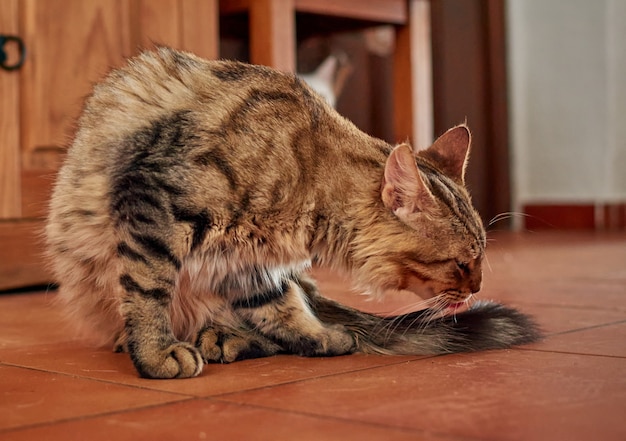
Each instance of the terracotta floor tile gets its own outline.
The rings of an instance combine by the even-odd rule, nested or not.
[[[623,294],[626,286],[626,234],[622,233],[606,234],[554,233],[552,234],[526,234],[522,235],[506,234],[496,235],[494,240],[489,243],[487,250],[488,263],[484,271],[484,289],[480,296],[493,297],[501,300],[554,305],[564,305],[626,311],[626,298]]]
[[[0,295],[0,440],[29,439],[174,439],[180,433],[183,439],[298,439],[353,439],[544,440],[626,440],[626,424],[621,414],[626,407],[626,264],[626,234],[546,233],[538,234],[497,234],[489,245],[484,287],[478,298],[501,300],[535,316],[549,336],[544,341],[515,350],[429,358],[358,356],[317,359],[284,356],[207,367],[200,379],[161,381],[139,379],[127,355],[111,353],[108,349],[94,350],[72,340],[52,303],[54,294]],[[315,270],[322,291],[349,304],[377,313],[416,308],[420,298],[404,292],[378,303],[350,290],[349,283],[333,273]]]
[[[179,395],[134,388],[51,373],[0,365],[0,429],[6,429],[52,422],[71,418],[75,418],[175,401],[186,398]]]
[[[233,402],[261,405],[267,407],[342,418],[416,430],[426,430],[458,436],[489,440],[626,440],[626,426],[623,419],[623,411],[626,405],[626,359],[548,353],[531,351],[511,350],[476,354],[456,355],[427,359],[375,369],[312,380],[261,390],[234,394],[223,398]]]
[[[544,341],[536,345],[537,349],[548,351],[554,351],[570,353],[622,357],[626,358],[626,321],[620,323],[556,335],[551,336]]]
[[[563,306],[555,306],[517,303],[513,302],[508,305],[515,307],[519,310],[533,317],[545,334],[549,335],[559,333],[615,323],[626,319],[626,311],[615,311]]]
[[[477,295],[476,299],[493,299],[505,303],[534,304],[538,305],[575,307],[602,310],[626,312],[626,298],[623,294],[626,287],[626,280],[622,282],[594,282],[577,280],[572,278],[568,279],[561,279],[556,277],[551,280],[511,280],[504,286],[495,287],[487,282],[485,288]]]
[[[74,342],[11,349],[0,352],[0,362],[10,364],[93,379],[97,379],[162,391],[167,391],[203,397],[269,386],[312,378],[398,363],[419,358],[414,356],[382,356],[358,354],[351,356],[324,358],[306,358],[294,356],[279,356],[227,364],[212,364],[206,365],[202,374],[197,378],[181,380],[148,380],[139,378],[127,354],[118,354],[105,349],[90,349]]]
[[[300,414],[280,412],[268,409],[202,400],[193,400],[136,411],[116,414],[17,431],[5,434],[5,438],[13,441],[42,439],[106,441],[173,440],[242,440],[246,439],[280,441],[286,440],[311,441],[327,440],[392,441],[408,440],[459,441],[463,439],[436,435],[418,431],[391,428]],[[0,433],[0,441],[4,437]]]

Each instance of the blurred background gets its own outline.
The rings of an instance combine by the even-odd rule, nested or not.
[[[48,284],[50,278],[42,262],[41,231],[52,184],[72,135],[83,100],[97,80],[141,49],[163,44],[194,52],[206,58],[234,58],[296,72],[318,87],[331,91],[337,110],[368,133],[393,143],[408,140],[421,149],[451,126],[467,121],[473,133],[473,148],[467,179],[475,204],[491,229],[547,229],[600,231],[626,230],[626,1],[617,0],[303,0],[0,0],[0,275],[0,291]]]

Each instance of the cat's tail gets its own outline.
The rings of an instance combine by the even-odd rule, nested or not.
[[[326,298],[316,293],[308,293],[311,307],[321,321],[331,324],[341,324],[356,334],[357,352],[369,353],[405,355],[458,353],[492,349],[501,349],[537,341],[542,337],[538,327],[530,317],[512,308],[491,302],[481,301],[475,303],[467,310],[454,315],[432,318],[432,311],[425,310],[391,317],[382,317],[353,309]]]

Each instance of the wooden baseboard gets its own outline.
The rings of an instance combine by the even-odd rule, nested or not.
[[[52,282],[52,276],[45,266],[43,256],[42,233],[44,225],[44,220],[24,220],[22,221],[0,221],[0,290],[5,290],[33,286],[40,286]]]
[[[610,204],[529,204],[524,206],[524,228],[531,230],[551,229],[574,230],[598,230],[619,231],[626,230],[626,203],[612,203]]]

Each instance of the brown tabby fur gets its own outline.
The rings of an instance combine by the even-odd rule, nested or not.
[[[406,144],[394,147],[365,134],[340,116],[296,77],[266,68],[228,61],[207,61],[186,53],[164,48],[141,54],[97,85],[86,103],[75,138],[56,182],[46,233],[50,259],[62,288],[60,294],[73,322],[96,334],[102,343],[115,344],[116,349],[128,351],[140,375],[153,378],[191,377],[200,374],[204,361],[228,361],[283,352],[312,356],[345,354],[357,351],[385,353],[441,353],[504,347],[533,340],[538,336],[531,322],[519,312],[495,304],[479,303],[453,320],[448,317],[429,319],[432,310],[385,319],[350,309],[322,297],[304,273],[312,261],[347,272],[359,288],[375,295],[391,290],[407,289],[431,298],[436,310],[465,301],[480,289],[485,232],[462,183],[471,137],[465,125],[450,129],[427,150],[414,154]]]

